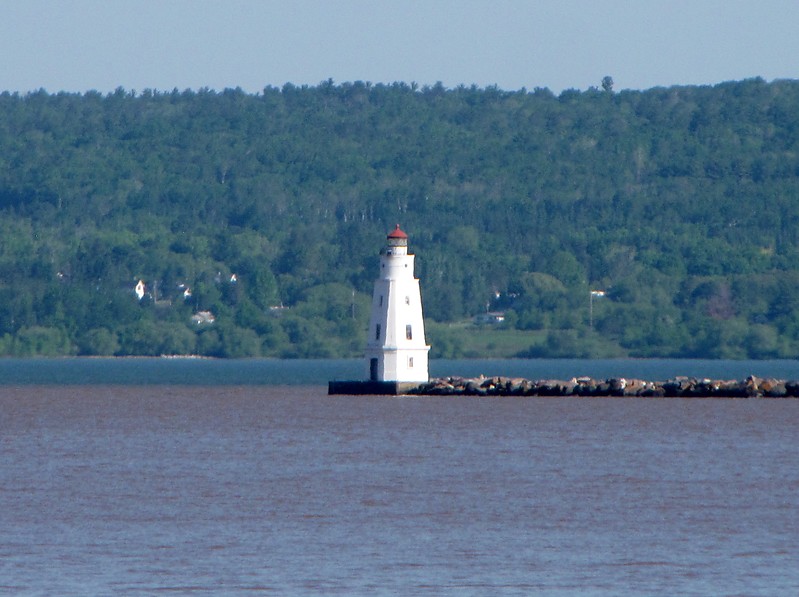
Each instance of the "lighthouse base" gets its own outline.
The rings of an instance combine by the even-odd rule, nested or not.
[[[381,381],[329,381],[328,395],[405,395],[418,388],[422,384],[418,382]]]

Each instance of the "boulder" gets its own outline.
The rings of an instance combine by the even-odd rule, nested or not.
[[[760,380],[756,377],[751,375],[745,380],[744,385],[747,397],[757,397],[761,395],[760,390]]]
[[[760,384],[760,389],[764,397],[775,398],[780,397],[778,398],[787,397],[787,391],[786,382],[774,379],[763,379]]]
[[[626,380],[625,387],[622,388],[622,395],[631,397],[642,396],[650,386],[652,382],[648,382],[636,379]]]
[[[623,378],[612,378],[607,380],[607,383],[609,387],[609,393],[614,396],[624,396],[624,391],[627,386],[627,380]]]
[[[791,397],[799,397],[799,380],[790,380],[785,382],[786,392],[786,396]]]
[[[687,377],[679,376],[671,380],[664,382],[663,387],[665,397],[683,397],[691,392],[694,386],[694,381]]]
[[[717,380],[715,383],[713,397],[746,397],[747,393],[744,382],[735,380]]]

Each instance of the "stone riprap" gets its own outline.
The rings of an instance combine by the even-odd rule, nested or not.
[[[625,378],[612,378],[604,380],[597,380],[587,377],[580,377],[567,380],[530,380],[519,378],[481,376],[477,378],[450,377],[433,379],[405,392],[414,395],[454,396],[529,396],[621,397],[730,398],[799,398],[799,381],[790,381],[750,376],[743,380],[721,380],[678,377],[665,381],[649,381]]]

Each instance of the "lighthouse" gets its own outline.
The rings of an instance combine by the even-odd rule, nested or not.
[[[380,251],[379,275],[375,281],[365,354],[368,368],[366,381],[345,381],[333,380],[329,382],[328,393],[339,395],[399,395],[409,393],[429,381],[428,364],[428,354],[431,347],[425,343],[424,324],[419,280],[414,277],[414,255],[408,253],[408,236],[398,226],[387,235],[386,244]]]
[[[428,364],[428,353],[431,347],[425,343],[424,324],[419,280],[414,277],[414,255],[408,253],[408,236],[398,226],[387,235],[386,244],[380,252],[379,276],[375,281],[365,354],[369,369],[369,380],[373,382],[393,381],[400,382],[425,382],[429,381]]]

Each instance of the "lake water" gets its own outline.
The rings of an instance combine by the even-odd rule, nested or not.
[[[368,377],[368,368],[363,360],[302,360],[245,359],[240,360],[176,358],[72,358],[50,359],[0,359],[0,385],[56,384],[61,385],[103,384],[144,385],[151,384],[196,385],[326,385],[329,380],[364,379]],[[660,359],[610,359],[600,360],[562,359],[513,360],[434,360],[429,364],[432,377],[494,375],[538,379],[569,379],[573,377],[588,376],[598,379],[622,377],[661,381],[680,375],[718,379],[743,379],[750,375],[788,379],[799,379],[799,360],[741,361]]]
[[[53,361],[0,361],[0,595],[200,594],[483,595],[723,595],[787,595],[799,593],[799,400],[727,399],[328,397],[322,377],[359,377],[360,362],[205,361],[68,359]],[[524,375],[530,378],[619,375],[664,379],[677,374],[732,378],[749,375],[796,377],[797,362],[659,362],[522,362],[434,362],[433,373]]]

